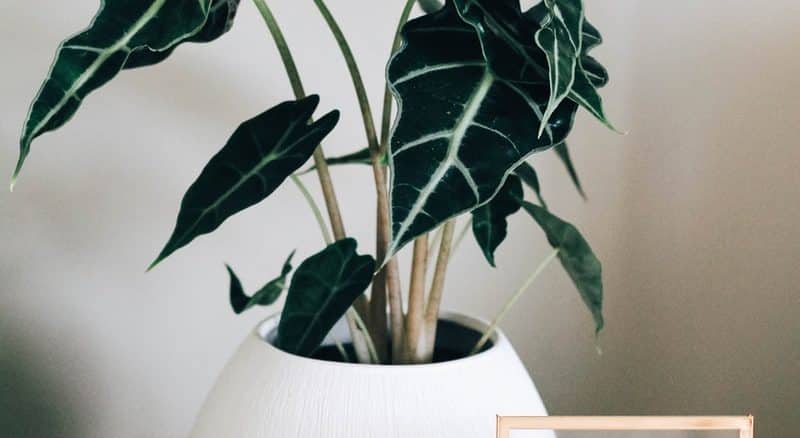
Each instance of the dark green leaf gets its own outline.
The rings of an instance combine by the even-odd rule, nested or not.
[[[472,211],[472,227],[473,233],[489,264],[493,267],[495,266],[494,253],[496,249],[507,236],[507,217],[517,212],[520,208],[518,200],[523,194],[520,178],[514,175],[510,175],[500,190],[491,201]]]
[[[547,205],[542,196],[538,176],[534,168],[526,162],[523,162],[515,169],[514,174],[519,177],[522,181],[532,189],[533,189],[541,205],[547,209]]]
[[[338,111],[332,111],[313,124],[308,123],[319,102],[318,96],[311,96],[302,100],[285,102],[241,124],[225,145],[209,162],[184,196],[175,228],[169,240],[151,267],[190,242],[197,236],[211,232],[230,216],[265,199],[290,175],[307,161],[319,143],[335,126],[339,117]]]
[[[437,11],[442,8],[443,4],[441,0],[418,0],[421,9],[426,13],[432,13]]]
[[[124,69],[129,69],[152,65],[160,62],[169,57],[176,47],[181,43],[187,42],[198,43],[206,43],[215,40],[227,32],[232,26],[240,1],[241,0],[212,0],[207,20],[201,29],[197,33],[190,37],[186,38],[179,42],[162,51],[155,51],[145,46],[132,51],[129,56],[124,65]]]
[[[597,333],[603,328],[604,322],[602,312],[603,292],[601,264],[586,241],[575,227],[553,215],[546,209],[520,199],[521,205],[536,221],[544,231],[551,246],[559,250],[558,255],[559,260],[578,290],[583,300],[591,312],[595,322]]]
[[[574,68],[574,80],[568,94],[569,99],[581,105],[607,126],[616,131],[607,119],[602,108],[602,102],[596,88],[605,84],[609,78],[604,68],[588,55],[588,51],[602,41],[599,33],[596,28],[583,19],[582,6],[579,0],[549,0],[537,4],[523,14],[528,26],[516,25],[518,12],[518,2],[514,0],[454,0],[459,6],[460,11],[467,21],[483,30],[480,34],[491,65],[497,71],[520,68],[504,61],[503,51],[513,51],[520,59],[524,60],[524,68],[531,73],[535,73],[548,79],[548,83],[553,79],[556,72],[569,70],[568,57],[564,59],[565,64],[542,62],[538,59],[545,53],[539,50],[539,55],[526,44],[531,39],[530,30],[550,28],[559,41],[565,41],[566,34],[562,31],[568,31],[573,42],[577,35],[581,35],[578,52],[580,56]],[[552,61],[564,58],[553,54],[554,45],[544,47]],[[561,96],[557,93],[564,87],[550,87],[557,89],[556,99]],[[502,44],[497,44],[494,39],[502,40]],[[574,57],[571,49],[559,54],[567,52]],[[559,82],[565,78],[559,73]],[[549,66],[561,66],[550,70]],[[580,28],[580,34],[575,33]]]
[[[585,199],[587,198],[586,194],[582,188],[578,175],[570,156],[567,145],[564,141],[554,147],[556,153],[565,166],[568,172],[570,177],[578,191],[581,196]]]
[[[368,147],[358,151],[338,157],[326,157],[326,163],[330,166],[341,165],[358,164],[371,165],[371,153]],[[312,166],[302,172],[304,174],[312,171],[316,169],[316,166]],[[388,162],[384,156],[383,163]]]
[[[389,63],[388,78],[393,92],[401,103],[399,115],[391,139],[390,164],[392,171],[391,191],[393,234],[390,254],[415,237],[431,230],[446,220],[488,202],[502,186],[508,174],[534,152],[542,151],[563,140],[570,129],[577,106],[565,99],[552,116],[542,137],[538,137],[538,128],[549,98],[548,78],[525,66],[530,61],[546,65],[546,59],[534,42],[535,26],[522,16],[518,6],[511,8],[504,26],[487,30],[483,40],[494,47],[488,65],[476,27],[461,20],[451,1],[441,11],[410,21],[403,29],[404,45]],[[529,41],[523,56],[495,34],[506,30],[524,33]]]
[[[535,37],[538,46],[546,53],[549,70],[550,98],[543,120],[547,121],[550,115],[561,101],[569,94],[575,81],[576,69],[581,52],[583,15],[581,0],[544,0],[549,12],[537,33]]]
[[[370,256],[356,254],[357,243],[354,239],[348,238],[333,243],[319,253],[308,258],[298,267],[293,276],[279,324],[277,345],[285,351],[304,356],[310,356],[317,349],[333,326],[345,313],[358,296],[362,294],[370,283],[374,274],[375,260]]]
[[[602,103],[602,99],[597,91],[597,84],[605,84],[607,80],[598,79],[596,70],[586,70],[583,66],[583,59],[578,64],[576,71],[575,79],[572,90],[569,96],[572,100],[579,104],[586,109],[600,121],[610,129],[616,132],[619,132],[611,123],[605,115]],[[599,64],[595,65],[591,65],[596,68]]]
[[[235,313],[239,314],[256,305],[266,306],[274,303],[286,287],[286,278],[292,269],[291,262],[294,252],[294,250],[288,257],[284,264],[280,275],[276,278],[270,281],[250,297],[245,294],[242,284],[230,266],[226,265],[230,278],[230,303]]]
[[[12,178],[12,187],[30,150],[30,145],[36,137],[60,127],[72,117],[88,94],[108,82],[124,68],[131,53],[145,49],[157,52],[168,51],[177,44],[195,35],[203,29],[211,7],[211,0],[142,0],[138,1],[108,0],[103,2],[101,8],[87,29],[63,42],[59,48],[49,73],[32,104],[25,122],[20,141],[20,156]]]

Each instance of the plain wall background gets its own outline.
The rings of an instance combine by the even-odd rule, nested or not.
[[[582,202],[552,152],[534,158],[551,209],[580,227],[604,262],[607,327],[596,346],[589,314],[561,269],[553,265],[513,311],[504,326],[528,366],[552,414],[755,414],[760,437],[790,437],[800,430],[800,272],[800,149],[796,136],[800,119],[800,4],[796,1],[660,1],[588,2],[589,17],[607,39],[595,53],[610,70],[613,82],[603,92],[610,117],[630,135],[615,135],[583,113],[571,138],[572,153],[590,199]],[[165,64],[125,73],[88,98],[76,117],[63,129],[38,139],[15,192],[0,191],[0,429],[8,436],[121,437],[184,437],[214,378],[246,332],[273,309],[259,309],[237,317],[228,309],[225,261],[233,264],[250,290],[276,272],[287,253],[296,247],[305,256],[321,247],[320,235],[298,192],[289,183],[268,200],[228,221],[213,235],[199,239],[147,275],[143,272],[169,235],[183,193],[210,156],[219,149],[238,123],[291,96],[274,47],[252,3],[244,1],[233,31],[214,44],[182,46]],[[4,0],[0,5],[0,52],[3,62],[0,85],[0,175],[10,175],[17,153],[17,137],[28,105],[45,74],[59,41],[87,25],[99,2],[90,0],[55,3]],[[273,6],[295,51],[308,90],[322,94],[321,110],[343,109],[342,121],[325,145],[330,156],[364,146],[361,122],[343,61],[311,2],[275,0]],[[510,239],[500,248],[498,269],[490,270],[470,238],[455,258],[447,286],[446,307],[489,318],[548,251],[540,231],[522,214],[511,219]],[[359,59],[375,110],[381,102],[383,68],[402,1],[329,0]],[[373,192],[369,170],[351,167],[333,171],[348,230],[365,250],[373,248]]]

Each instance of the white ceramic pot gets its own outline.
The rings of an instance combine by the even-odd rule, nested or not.
[[[426,437],[449,438],[491,438],[495,436],[496,415],[546,415],[545,407],[534,385],[509,341],[500,331],[495,334],[491,348],[473,356],[447,362],[422,365],[367,365],[324,361],[296,356],[279,350],[271,344],[278,322],[276,316],[264,321],[248,336],[223,370],[200,412],[191,434],[191,438],[276,438],[303,437],[326,438],[413,438]],[[459,331],[475,336],[487,326],[486,322],[454,313],[446,313],[440,319],[452,322],[449,336],[458,344]],[[553,438],[552,432],[542,432],[537,438]]]

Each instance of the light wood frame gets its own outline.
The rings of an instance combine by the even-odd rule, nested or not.
[[[598,431],[619,430],[644,430],[657,431],[680,430],[739,430],[739,438],[753,438],[753,416],[747,416],[539,416],[497,416],[497,438],[510,438],[510,430],[594,430]]]

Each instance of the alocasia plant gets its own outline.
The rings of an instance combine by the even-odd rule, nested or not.
[[[601,270],[599,261],[577,229],[548,211],[535,168],[526,161],[534,154],[554,148],[582,196],[583,192],[565,142],[579,108],[584,108],[610,128],[597,90],[609,81],[605,68],[587,53],[601,42],[600,32],[586,20],[581,0],[544,0],[526,11],[514,0],[418,0],[425,13],[408,22],[415,0],[405,0],[388,65],[381,128],[378,132],[356,60],[339,25],[323,0],[313,0],[345,57],[357,95],[365,130],[367,147],[337,158],[326,158],[320,142],[337,126],[338,110],[313,119],[320,97],[306,95],[286,38],[265,0],[253,0],[276,44],[295,96],[242,123],[197,177],[184,196],[174,230],[151,268],[197,237],[215,230],[229,217],[265,199],[288,179],[300,188],[319,224],[327,245],[292,271],[292,252],[277,277],[249,296],[230,266],[230,301],[235,313],[273,303],[288,289],[275,343],[278,347],[298,355],[313,356],[336,321],[346,316],[357,361],[377,363],[418,363],[432,360],[438,313],[450,257],[461,238],[455,238],[455,221],[462,216],[468,218],[460,237],[470,228],[489,265],[496,266],[495,252],[506,238],[508,218],[523,209],[545,233],[553,251],[505,306],[502,316],[550,260],[558,258],[593,315],[598,331],[603,327]],[[21,135],[19,160],[12,179],[12,188],[36,138],[63,125],[77,112],[83,100],[125,69],[152,66],[165,59],[183,43],[210,43],[232,28],[240,0],[105,0],[88,28],[62,43],[47,77],[32,104]],[[373,170],[377,201],[376,256],[357,254],[357,242],[346,234],[328,165],[369,164]],[[404,308],[396,253],[414,241],[407,313]],[[330,224],[300,177],[312,171],[318,175]],[[438,254],[430,288],[426,294],[428,254]],[[524,186],[534,191],[538,205],[524,200]],[[499,316],[474,350],[479,350],[500,318]],[[429,243],[428,234],[437,230],[437,239]],[[393,99],[399,106],[393,122]]]

